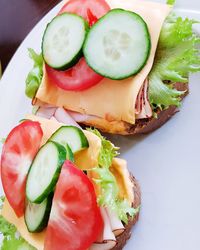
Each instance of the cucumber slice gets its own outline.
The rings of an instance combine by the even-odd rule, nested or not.
[[[64,13],[55,17],[47,26],[43,36],[42,45],[42,51],[43,57],[46,63],[51,67],[55,69],[61,70],[65,70],[70,67],[77,63],[82,55],[82,47],[89,27],[85,20],[81,17],[75,14],[68,13]]]
[[[145,65],[150,53],[151,43],[150,36],[147,25],[141,16],[133,12],[120,9],[113,9],[104,16],[94,25],[93,25],[88,34],[84,44],[83,51],[84,55],[89,66],[98,73],[108,78],[118,80],[127,78],[139,72]]]
[[[29,232],[33,233],[34,232],[40,232],[47,226],[51,209],[53,194],[52,192],[42,203],[38,204],[32,203],[28,201],[27,201],[24,218],[25,219],[25,223]]]
[[[72,151],[69,145],[67,143],[66,148],[66,159],[71,160],[69,161],[74,162],[75,161],[73,152]]]
[[[27,178],[26,189],[26,194],[27,198],[30,202],[39,204],[53,191],[56,184],[63,164],[66,159],[66,152],[65,148],[57,143],[50,141],[45,144],[39,151],[36,156],[32,164]]]
[[[67,145],[68,144],[71,149],[73,153],[75,153],[89,147],[89,144],[87,139],[85,135],[82,130],[74,126],[63,126],[57,130],[51,137],[49,140],[52,141],[54,141],[66,147]]]

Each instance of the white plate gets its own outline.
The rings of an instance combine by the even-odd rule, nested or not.
[[[180,112],[161,128],[148,136],[132,137],[125,137],[117,136],[111,137],[116,144],[121,146],[121,156],[128,160],[129,167],[140,182],[142,190],[142,209],[140,219],[134,230],[134,236],[129,241],[125,249],[130,250],[200,250],[200,138],[199,132],[200,124],[200,100],[199,96],[200,92],[200,74],[191,76],[190,83],[191,94],[185,99]],[[31,112],[30,100],[27,99],[24,94],[24,83],[27,74],[32,65],[28,57],[27,48],[31,47],[39,51],[41,38],[44,28],[47,23],[57,12],[61,5],[61,3],[40,21],[23,42],[12,59],[4,74],[0,84],[0,138],[5,137],[9,131],[26,113]],[[177,12],[180,14],[200,20],[200,0],[179,1]]]

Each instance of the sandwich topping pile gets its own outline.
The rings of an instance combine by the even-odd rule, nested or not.
[[[41,44],[42,51],[40,55],[29,49],[30,55],[34,62],[34,67],[30,72],[26,81],[26,94],[31,98],[34,105],[41,107],[49,105],[53,107],[63,107],[78,123],[96,127],[103,131],[112,133],[127,134],[145,133],[155,129],[160,126],[176,112],[181,103],[182,98],[188,93],[188,81],[189,73],[200,71],[200,58],[198,45],[200,40],[198,36],[193,30],[193,26],[197,21],[186,18],[177,17],[172,11],[174,1],[169,1],[168,4],[164,4],[135,0],[122,1],[118,0],[89,0],[85,1],[79,0],[69,0],[63,7],[58,14],[46,27]]]
[[[106,132],[118,134],[134,134],[150,132],[165,123],[177,110],[183,98],[188,92],[188,73],[200,71],[199,36],[192,30],[196,21],[185,18],[177,17],[172,12],[174,1],[163,4],[140,0],[66,0],[59,12],[45,28],[41,42],[41,54],[37,54],[32,48],[28,50],[34,64],[26,79],[26,95],[31,98],[34,109],[34,115],[28,115],[12,130],[4,141],[0,164],[2,185],[6,196],[1,198],[0,232],[4,235],[1,250],[110,250],[121,250],[130,236],[132,227],[138,220],[141,201],[139,185],[128,169],[126,161],[118,158],[118,148],[100,134],[99,129]],[[78,124],[83,124],[91,127],[84,130]]]
[[[0,231],[4,236],[1,250],[28,249],[46,250],[69,249],[75,250],[86,249],[121,249],[130,235],[130,230],[138,218],[140,206],[140,191],[137,183],[128,171],[126,161],[116,158],[118,149],[111,142],[107,140],[96,130],[90,129],[84,131],[77,126],[62,124],[54,119],[49,120],[32,115],[28,115],[25,119],[9,133],[4,143],[1,158],[1,177],[5,196],[2,200],[2,204],[0,220]]]

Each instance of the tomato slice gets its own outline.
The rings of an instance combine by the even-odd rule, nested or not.
[[[85,250],[89,248],[93,242],[95,242],[103,229],[103,223],[99,208],[98,207],[96,201],[96,197],[93,185],[87,176],[80,170],[75,167],[70,161],[66,161],[63,166],[59,179],[57,183],[52,205],[52,208],[46,234],[44,250],[65,250],[63,249],[72,250]]]
[[[89,24],[91,24],[93,20],[94,16],[95,17],[98,19],[107,13],[110,9],[110,8],[106,1],[104,0],[69,0],[62,8],[59,13],[60,14],[64,12],[67,12],[74,13],[81,16],[89,22]]]
[[[25,202],[25,190],[27,174],[31,164],[35,156],[39,149],[43,134],[42,130],[38,122],[29,121],[25,121],[19,125],[12,130],[8,136],[4,144],[2,152],[1,161],[1,177],[4,190],[6,196],[11,206],[14,210],[17,216],[20,217],[24,214]]]
[[[46,65],[47,73],[52,80],[58,87],[62,89],[67,90],[81,91],[89,88],[99,83],[103,78],[103,77],[98,74],[91,69],[87,64],[84,58],[81,58],[79,62],[74,66],[72,68],[65,71],[58,71],[53,69]],[[101,16],[106,14],[110,9],[109,5],[107,4],[105,0],[69,0],[63,7],[60,11],[59,14],[66,12],[74,13],[80,15],[88,21],[91,27]]]
[[[87,12],[87,16],[89,21],[89,25],[90,27],[95,24],[98,20],[98,18],[92,13],[90,9],[88,9]]]
[[[50,67],[46,64],[46,71],[48,75],[53,82],[55,84],[60,88],[65,90],[80,91],[87,89],[95,85],[100,82],[103,78],[103,77],[94,72],[87,64],[84,58],[81,58],[77,64],[68,70],[66,71],[58,71]]]

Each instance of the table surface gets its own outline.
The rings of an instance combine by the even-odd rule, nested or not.
[[[0,0],[0,58],[3,70],[4,70],[14,53],[20,44],[26,36],[39,20],[53,7],[61,0],[18,0],[20,1],[12,0]]]

